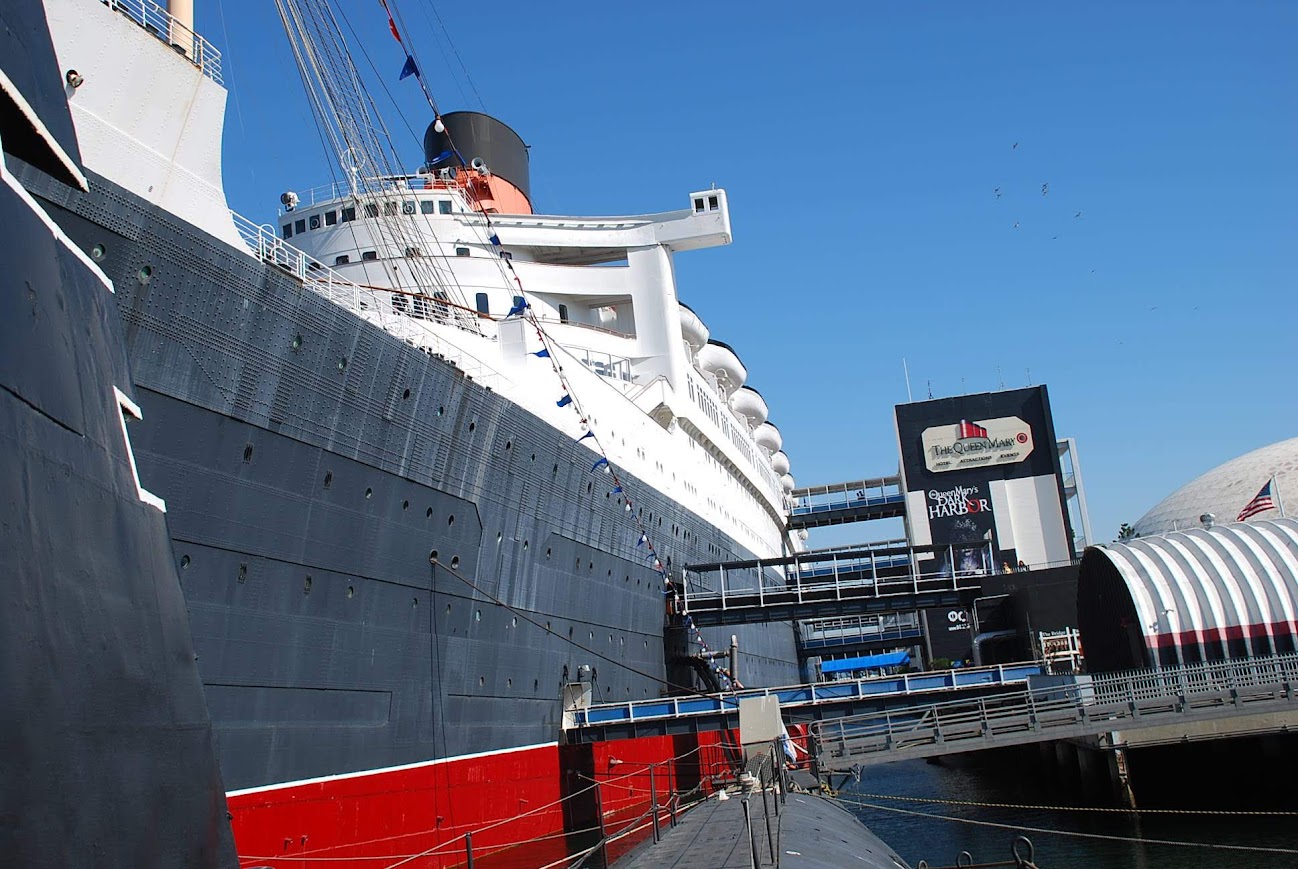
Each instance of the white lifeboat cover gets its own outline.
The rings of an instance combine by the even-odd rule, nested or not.
[[[710,334],[708,329],[695,312],[680,304],[679,311],[682,337],[696,353],[707,344]]]
[[[782,437],[779,431],[774,425],[769,422],[765,422],[754,430],[754,439],[758,445],[767,449],[773,452],[780,450],[782,443]]]
[[[771,458],[771,465],[776,474],[781,475],[787,475],[790,469],[790,460],[786,453],[782,451],[777,451]]]
[[[747,387],[743,387],[732,394],[729,400],[732,409],[748,418],[754,426],[760,425],[767,420],[769,413],[767,405],[762,397],[757,391]]]
[[[784,474],[780,479],[783,490],[787,493],[791,493],[795,487],[795,478],[788,474]]]
[[[738,357],[731,349],[714,342],[710,342],[701,348],[697,355],[698,363],[703,370],[726,382],[732,389],[743,385],[747,376],[747,371]]]

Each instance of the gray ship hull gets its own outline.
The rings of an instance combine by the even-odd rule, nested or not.
[[[636,546],[636,532],[603,475],[592,474],[588,451],[520,407],[468,378],[452,364],[400,341],[307,290],[291,276],[228,246],[93,175],[90,195],[73,197],[58,183],[29,178],[71,238],[87,252],[102,245],[100,265],[113,280],[144,417],[133,436],[142,484],[167,500],[169,524],[226,787],[236,789],[553,741],[560,730],[560,687],[585,663],[595,668],[596,698],[610,701],[659,695],[668,659],[688,650],[666,647],[662,583]],[[753,554],[717,528],[625,473],[623,483],[648,516],[658,553],[677,565]],[[742,678],[749,686],[798,682],[793,628],[786,623],[738,627]],[[704,632],[710,647],[727,646],[731,630]]]

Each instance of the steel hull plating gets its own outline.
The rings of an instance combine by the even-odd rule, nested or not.
[[[227,787],[237,790],[546,742],[559,732],[559,688],[583,663],[594,666],[598,699],[641,698],[659,693],[667,656],[684,650],[664,648],[662,588],[656,574],[640,557],[634,528],[591,467],[588,451],[443,361],[404,343],[307,291],[293,278],[217,241],[101,179],[92,178],[92,194],[77,199],[52,182],[41,189],[58,221],[84,250],[103,245],[102,267],[113,277],[144,417],[134,443],[143,484],[168,501],[168,518]],[[629,479],[640,505],[690,535],[659,533],[658,550],[679,565],[706,558],[709,544],[744,558],[748,551],[641,480]],[[797,680],[793,631],[787,624],[739,629],[745,682],[783,685]],[[722,647],[730,631],[718,631],[707,642]]]

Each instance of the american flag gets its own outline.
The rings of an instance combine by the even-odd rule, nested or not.
[[[987,429],[974,423],[969,422],[966,420],[961,420],[959,427],[959,439],[978,438],[987,438]]]
[[[1241,522],[1254,515],[1274,507],[1275,503],[1273,496],[1274,477],[1262,487],[1258,493],[1241,511],[1237,517],[1236,521]]]

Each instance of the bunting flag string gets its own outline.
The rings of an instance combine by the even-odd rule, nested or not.
[[[404,45],[403,41],[398,30],[386,0],[380,0],[386,14],[391,34],[398,43]]]
[[[542,328],[539,316],[527,301],[524,283],[505,251],[490,213],[479,205],[478,211],[484,219],[488,233],[487,240],[498,253],[497,262],[502,264],[502,277],[512,277],[520,298],[505,317],[522,316],[533,328],[542,348],[530,354],[538,358],[547,359],[564,392],[556,404],[559,408],[571,406],[578,416],[582,425],[587,426],[588,415],[583,411],[579,398],[566,378],[553,350],[558,345]],[[591,439],[600,457],[590,466],[593,473],[601,468],[612,477],[613,487],[609,494],[622,494],[625,510],[632,518],[638,533],[636,547],[647,547],[647,557],[662,580],[664,597],[677,597],[677,604],[685,615],[685,625],[693,639],[706,654],[710,650],[700,629],[689,615],[668,570],[659,557],[641,514],[635,512],[631,499],[625,495],[622,481],[594,430],[589,428],[575,442]],[[448,148],[429,163],[437,163],[454,156],[463,167],[468,165],[454,143],[423,80],[412,51],[407,51],[400,78],[415,77],[433,109],[437,131],[446,135]],[[391,34],[404,49],[405,45],[385,0],[380,0],[387,15]],[[709,667],[729,686],[738,685],[727,672],[708,657]],[[465,187],[466,196],[473,197],[472,189]]]

